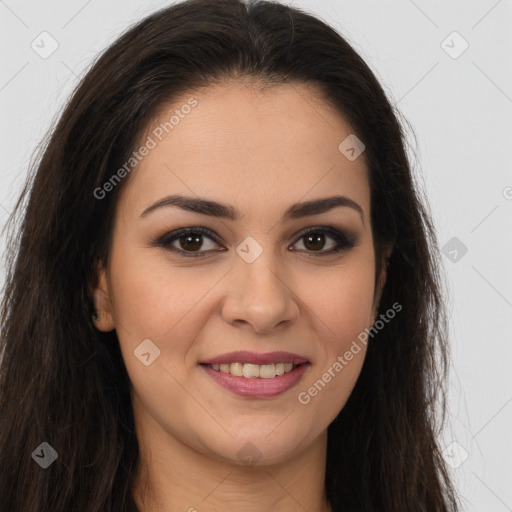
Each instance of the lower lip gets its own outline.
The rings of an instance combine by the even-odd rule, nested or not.
[[[269,398],[277,396],[287,391],[297,384],[309,366],[309,362],[298,366],[290,372],[269,379],[240,377],[214,370],[209,366],[205,365],[201,365],[211,378],[223,387],[237,395],[252,398]]]

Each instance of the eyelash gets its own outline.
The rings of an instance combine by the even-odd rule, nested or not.
[[[190,228],[184,228],[164,235],[155,241],[155,245],[166,248],[184,257],[190,257],[194,258],[201,257],[205,257],[210,251],[203,251],[189,252],[171,246],[171,243],[190,234],[197,234],[204,235],[213,240],[215,243],[220,244],[213,232],[205,228],[199,227],[192,227]],[[347,235],[333,228],[325,227],[319,227],[311,228],[301,233],[293,245],[308,235],[318,233],[327,234],[338,243],[335,247],[327,251],[306,251],[313,254],[306,256],[314,258],[327,256],[351,249],[356,246],[356,240],[354,236]]]

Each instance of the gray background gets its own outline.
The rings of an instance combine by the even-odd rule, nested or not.
[[[450,413],[442,443],[467,511],[512,512],[512,376],[511,367],[512,345],[511,327],[512,311],[512,170],[510,160],[512,105],[512,0],[452,1],[398,1],[294,0],[286,2],[319,15],[343,34],[373,69],[391,98],[416,131],[417,143],[409,133],[411,158],[428,197],[438,231],[447,277],[452,347],[452,362],[449,391]],[[75,85],[98,53],[134,21],[171,1],[125,1],[74,0],[70,1],[0,0],[1,65],[0,70],[0,147],[2,162],[0,173],[0,228],[4,224],[23,182],[30,159]],[[31,46],[33,40],[40,53],[51,49],[51,40],[39,35],[45,30],[60,45],[52,55],[44,59]],[[3,266],[0,270],[0,286],[5,272]],[[5,242],[2,236],[0,250],[4,251]]]

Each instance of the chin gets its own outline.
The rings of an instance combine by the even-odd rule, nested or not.
[[[279,425],[273,432],[267,423],[263,429],[259,430],[255,430],[253,426],[245,431],[243,435],[239,432],[235,439],[227,435],[225,437],[225,443],[218,443],[218,437],[214,442],[215,446],[211,446],[211,450],[219,457],[229,462],[242,466],[265,466],[277,464],[285,462],[305,449],[308,442],[305,434],[296,433],[296,435],[291,434],[290,429],[282,425],[283,430],[279,432]]]

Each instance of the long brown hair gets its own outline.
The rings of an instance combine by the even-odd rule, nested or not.
[[[276,2],[229,0],[190,0],[159,10],[128,30],[99,57],[75,91],[50,136],[19,199],[10,222],[12,230],[1,321],[0,414],[0,510],[12,512],[88,512],[137,510],[130,491],[139,457],[129,392],[130,384],[115,332],[101,333],[92,324],[93,305],[90,290],[97,262],[107,262],[116,201],[126,179],[99,200],[95,191],[114,176],[131,155],[137,141],[159,109],[181,93],[233,79],[247,79],[262,85],[314,83],[328,101],[348,122],[365,146],[371,194],[371,220],[377,263],[386,242],[395,241],[379,311],[386,311],[397,301],[404,310],[370,341],[362,371],[348,402],[329,427],[325,490],[334,511],[389,512],[452,512],[458,510],[457,498],[436,440],[444,419],[448,353],[446,312],[443,302],[439,250],[427,203],[418,188],[405,150],[406,138],[397,113],[370,68],[341,35],[314,16]],[[59,454],[54,463],[44,470],[30,454],[45,441]],[[21,219],[15,231],[15,216]]]

